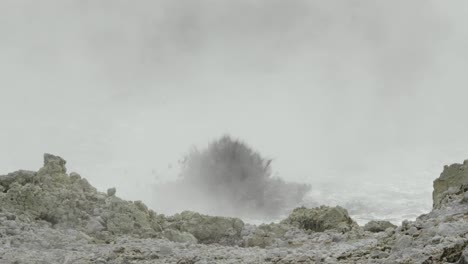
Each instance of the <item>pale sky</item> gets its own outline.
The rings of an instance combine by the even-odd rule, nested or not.
[[[273,170],[283,179],[313,183],[320,179],[343,179],[414,182],[430,185],[445,164],[468,160],[468,130],[466,102],[468,97],[468,26],[466,1],[286,1],[282,0],[118,1],[30,1],[6,0],[0,2],[0,175],[19,169],[37,170],[41,165],[43,152],[60,155],[67,160],[69,170],[79,172],[102,191],[116,185],[119,194],[129,199],[147,199],[148,194],[141,190],[158,180],[174,179],[177,174],[177,161],[193,146],[201,147],[226,133],[245,141],[264,155],[274,159]]]

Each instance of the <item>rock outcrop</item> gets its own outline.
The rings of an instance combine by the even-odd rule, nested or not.
[[[366,231],[373,232],[381,232],[385,231],[389,228],[396,228],[397,226],[388,221],[382,221],[374,220],[369,222],[364,226],[364,230]]]
[[[414,221],[404,221],[397,227],[386,221],[371,221],[364,228],[357,225],[349,216],[345,208],[337,207],[297,208],[281,223],[264,224],[259,226],[245,224],[239,219],[204,215],[194,212],[186,211],[169,217],[155,213],[140,201],[124,201],[116,196],[116,190],[112,188],[106,193],[99,192],[77,173],[67,174],[64,159],[46,153],[43,167],[37,172],[19,171],[0,177],[0,263],[63,263],[67,264],[104,263],[126,264],[131,263],[354,263],[379,263],[383,264],[398,263],[468,263],[468,191],[466,187],[467,175],[460,168],[465,165],[456,164],[446,167],[440,178],[434,182],[434,209],[430,212],[420,216]]]
[[[0,185],[2,189],[0,196],[1,211],[9,212],[25,222],[45,221],[55,228],[73,228],[94,238],[98,241],[109,242],[122,235],[129,235],[140,238],[160,238],[165,237],[179,242],[183,240],[192,243],[197,240],[203,243],[227,243],[239,240],[243,223],[240,219],[205,216],[194,213],[185,212],[170,218],[157,214],[140,201],[126,201],[116,197],[116,188],[110,188],[106,194],[99,192],[77,173],[66,174],[65,160],[60,157],[49,154],[44,154],[44,165],[38,172],[24,171],[19,171],[0,177]],[[207,230],[211,231],[211,233],[204,232]]]
[[[288,225],[272,223],[270,224],[263,224],[259,226],[248,225],[243,229],[242,234],[243,241],[242,244],[245,247],[256,247],[265,248],[275,246],[277,247],[283,245],[287,244],[288,238],[288,233],[293,231],[300,232],[300,231]]]
[[[438,209],[445,205],[451,196],[466,192],[468,189],[468,160],[464,160],[463,164],[453,164],[449,166],[445,166],[444,169],[439,178],[435,179],[433,183],[434,190],[433,191],[433,208]]]
[[[281,222],[282,224],[286,224],[298,227],[303,229],[308,230],[319,232],[327,230],[332,229],[345,232],[350,230],[358,225],[351,219],[347,211],[347,210],[339,206],[334,207],[323,206],[314,208],[309,209],[304,207],[300,207],[293,210],[289,217]]]
[[[244,224],[240,219],[234,218],[211,216],[203,215],[195,212],[185,211],[170,217],[166,218],[167,223],[166,224],[168,228],[192,234],[199,242],[208,244],[213,243],[218,243],[224,245],[231,245],[238,244],[241,238],[241,234]]]

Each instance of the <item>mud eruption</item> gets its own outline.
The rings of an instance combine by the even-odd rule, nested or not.
[[[193,149],[184,159],[182,163],[182,172],[178,181],[159,186],[156,192],[158,194],[156,203],[162,207],[173,206],[179,210],[188,209],[219,215],[253,218],[274,218],[289,211],[301,203],[310,186],[303,184],[287,182],[277,177],[272,177],[272,160],[265,158],[246,144],[229,136],[225,136],[213,142],[204,150]]]

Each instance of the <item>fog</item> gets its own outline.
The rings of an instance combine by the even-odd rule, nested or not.
[[[373,199],[373,195],[393,192],[381,199],[392,200],[391,210],[410,208],[423,211],[430,209],[432,182],[442,170],[443,165],[468,159],[468,128],[466,116],[468,52],[467,3],[463,1],[304,1],[259,0],[223,1],[215,0],[179,1],[29,1],[5,0],[0,2],[0,175],[22,168],[36,171],[41,165],[44,151],[60,155],[67,160],[69,171],[77,171],[100,190],[115,186],[118,195],[126,199],[145,201],[151,208],[155,184],[176,179],[179,172],[178,161],[194,146],[204,148],[210,141],[227,133],[243,140],[264,156],[272,159],[272,173],[285,180],[312,184],[311,204],[356,202],[360,204]]]

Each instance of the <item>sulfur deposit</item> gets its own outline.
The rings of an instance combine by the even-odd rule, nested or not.
[[[36,171],[18,171],[0,177],[0,263],[34,264],[39,263],[81,264],[88,263],[114,263],[118,264],[143,263],[346,263],[468,263],[468,187],[468,173],[465,169],[466,163],[447,166],[439,178],[434,181],[433,211],[418,217],[415,221],[403,221],[399,227],[384,221],[372,221],[361,228],[349,215],[345,208],[339,207],[295,208],[288,217],[279,223],[264,224],[259,226],[245,224],[241,219],[203,215],[195,212],[186,211],[170,216],[161,215],[149,208],[142,201],[126,201],[118,198],[118,190],[111,188],[105,193],[97,191],[88,181],[76,173],[67,173],[65,159],[45,153],[43,167]]]

